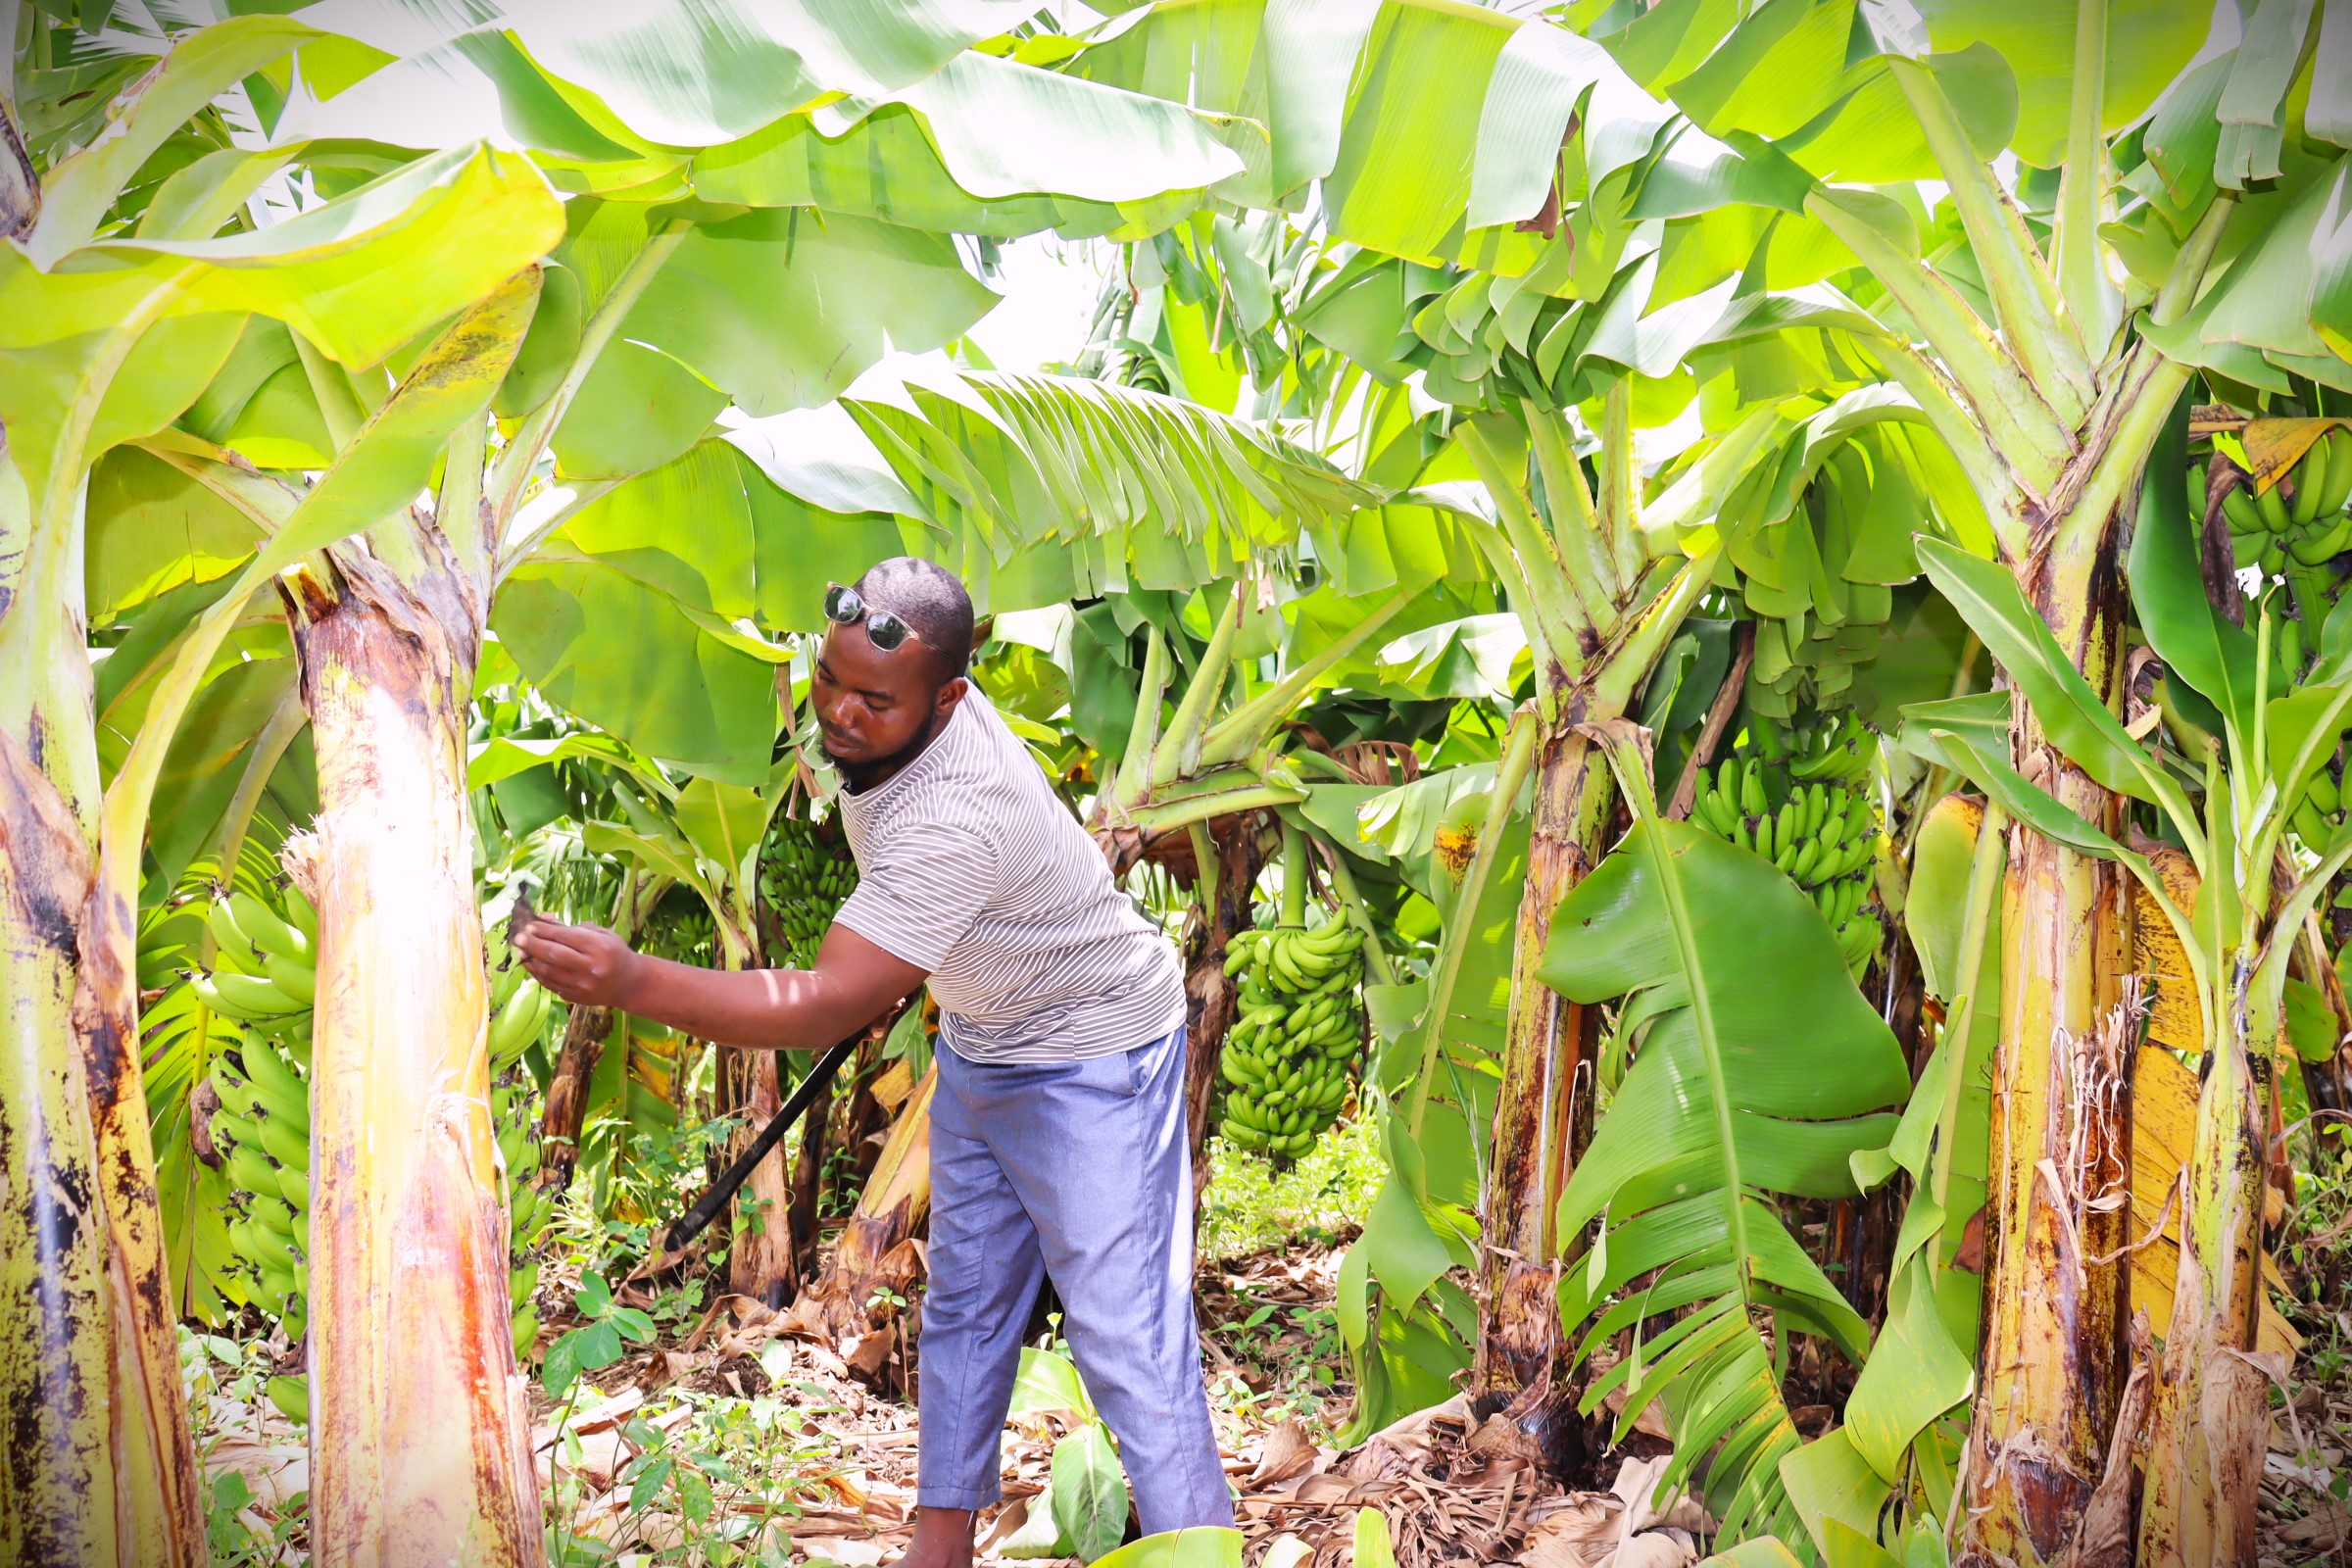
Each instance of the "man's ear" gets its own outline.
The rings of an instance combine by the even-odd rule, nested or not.
[[[959,675],[943,684],[935,700],[935,712],[943,718],[950,714],[970,689],[970,683],[967,677]]]

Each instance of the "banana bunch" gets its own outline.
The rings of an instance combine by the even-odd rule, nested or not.
[[[233,1255],[228,1294],[283,1322],[289,1338],[300,1338],[307,1320],[310,1138],[307,1029],[273,1038],[250,1027],[242,1032],[238,1050],[216,1056],[209,1076],[220,1102],[211,1121],[211,1134],[236,1198],[225,1231]]]
[[[250,892],[234,891],[214,902],[206,918],[217,950],[213,972],[190,977],[191,987],[212,1009],[242,1024],[237,1050],[215,1056],[208,1076],[220,1102],[209,1131],[234,1195],[226,1231],[233,1258],[225,1285],[230,1298],[281,1321],[290,1339],[300,1337],[307,1323],[309,1227],[311,1007],[316,996],[316,913],[298,889],[287,888],[283,913]]]
[[[1816,740],[1792,761],[1766,762],[1754,757],[1727,757],[1711,773],[1702,768],[1690,819],[1716,836],[1768,858],[1806,893],[1834,932],[1849,969],[1858,974],[1881,946],[1885,931],[1877,914],[1867,906],[1881,831],[1873,796],[1850,772],[1839,777],[1837,767],[1851,742],[1835,738],[1844,724],[1822,731],[1833,738],[1826,746]]]
[[[714,966],[719,962],[716,930],[707,905],[699,897],[675,888],[657,906],[643,924],[637,947],[652,956],[704,966]]]
[[[818,948],[838,909],[858,883],[855,862],[837,855],[817,837],[814,824],[803,819],[786,817],[776,821],[763,852],[759,874],[759,896],[785,939],[784,950],[771,956],[781,966],[805,969],[812,966]]]
[[[217,951],[216,969],[189,982],[210,1006],[244,1025],[237,1049],[215,1056],[209,1078],[220,1102],[209,1128],[233,1194],[226,1231],[233,1257],[225,1280],[229,1297],[281,1322],[289,1338],[300,1338],[307,1325],[311,1152],[309,1077],[316,976],[317,915],[298,889],[288,888],[283,915],[253,894],[237,891],[216,901],[207,916]],[[509,1185],[512,1251],[519,1261],[532,1253],[552,1214],[546,1198],[528,1180],[538,1164],[535,1106],[519,1064],[550,1022],[555,1000],[511,959],[494,969],[488,1037],[493,1113]],[[511,1274],[518,1354],[537,1337],[538,1321],[530,1300],[539,1267],[533,1259]],[[298,1419],[308,1407],[302,1379],[272,1379],[270,1396]]]
[[[1242,977],[1237,1021],[1227,1034],[1219,1067],[1228,1087],[1220,1129],[1228,1142],[1293,1159],[1304,1154],[1335,1118],[1348,1091],[1348,1064],[1363,1037],[1362,937],[1342,914],[1311,930],[1291,926],[1246,931],[1233,940],[1225,972]]]
[[[1822,714],[1819,721],[1800,725],[1788,732],[1785,753],[1788,774],[1794,779],[1808,783],[1819,780],[1852,784],[1866,776],[1877,750],[1877,737],[1850,708],[1833,720]]]
[[[2346,806],[2341,783],[2329,768],[2323,768],[2310,780],[2305,797],[2289,817],[2289,825],[2305,849],[2316,856],[2326,852],[2343,825]]]
[[[287,912],[282,916],[255,895],[238,889],[215,901],[206,918],[218,952],[214,970],[190,976],[190,986],[213,1012],[258,1028],[308,1015],[316,998],[316,912],[298,889],[286,889]]]
[[[539,1244],[554,1215],[553,1199],[533,1181],[540,1163],[537,1097],[522,1064],[527,1048],[541,1039],[555,1010],[555,999],[509,955],[493,967],[488,1042],[492,1116],[506,1176],[510,1218],[512,1330],[517,1358],[527,1355],[541,1326],[533,1299],[540,1268]]]
[[[2352,514],[2343,510],[2352,495],[2352,432],[2339,426],[2328,430],[2282,480],[2258,496],[2245,484],[2230,491],[2223,503],[2238,567],[2258,565],[2267,578],[2286,570],[2289,563],[2315,568],[2352,547]],[[2206,467],[2200,464],[2188,472],[2188,490],[2192,516],[2203,517],[2206,502]]]

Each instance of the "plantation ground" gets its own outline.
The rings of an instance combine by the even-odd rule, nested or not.
[[[1690,1512],[1642,1506],[1637,1497],[1665,1446],[1647,1431],[1629,1440],[1614,1492],[1569,1495],[1540,1487],[1502,1423],[1473,1432],[1451,1404],[1348,1451],[1334,1446],[1353,1401],[1334,1310],[1338,1267],[1379,1179],[1378,1156],[1362,1122],[1353,1122],[1290,1170],[1224,1154],[1203,1200],[1198,1290],[1212,1400],[1252,1565],[1332,1568],[1350,1563],[1353,1514],[1367,1504],[1388,1513],[1405,1566],[1515,1561],[1536,1568],[1662,1568],[1693,1560]],[[832,1563],[854,1568],[890,1561],[911,1534],[918,1426],[912,1406],[861,1385],[830,1348],[776,1334],[774,1322],[740,1298],[708,1299],[699,1281],[619,1291],[662,1327],[658,1341],[594,1375],[562,1403],[532,1384],[533,1440],[559,1564],[625,1563],[637,1568]],[[2261,1568],[2352,1563],[2352,1173],[2311,1183],[2284,1262],[2293,1298],[2280,1303],[2306,1340],[2285,1398],[2278,1398],[2265,1479]],[[231,1567],[303,1561],[307,1463],[302,1431],[268,1399],[265,1381],[294,1357],[284,1343],[189,1335],[186,1346],[202,1449],[213,1487],[214,1561]],[[1005,1505],[983,1522],[984,1563],[1013,1562],[994,1548],[1021,1528],[1063,1427],[1051,1416],[1014,1420],[1004,1439]],[[586,1261],[581,1250],[550,1262],[539,1293],[548,1342],[577,1323],[570,1299]]]

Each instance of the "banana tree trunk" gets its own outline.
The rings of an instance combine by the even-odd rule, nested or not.
[[[1201,868],[1204,881],[1213,877],[1194,939],[1186,956],[1187,1035],[1186,1101],[1196,1208],[1211,1175],[1203,1155],[1223,1043],[1233,1024],[1239,986],[1225,971],[1230,941],[1251,924],[1251,893],[1265,862],[1262,816],[1255,812],[1214,819],[1200,826],[1201,835],[1211,847],[1215,865]]]
[[[575,1171],[590,1084],[607,1039],[616,1019],[611,1009],[575,1004],[567,1016],[564,1038],[549,1082],[541,1127],[542,1165],[539,1184],[544,1191],[559,1192],[567,1189]]]
[[[2267,1122],[2257,1066],[2278,1061],[2284,1018],[2260,1015],[2250,1005],[2251,959],[2241,954],[2234,966],[2225,1039],[2212,1056],[2199,1097],[2194,1141],[2184,1173],[2183,1215],[2173,1313],[2152,1396],[2138,1560],[2149,1568],[2189,1568],[2256,1560],[2256,1516],[2270,1423],[2267,1373],[2251,1356],[2261,1294],[2260,1257]]]
[[[729,1289],[776,1309],[793,1295],[798,1278],[794,1264],[790,1218],[794,1203],[789,1155],[779,1143],[757,1166],[735,1201],[736,1223],[729,1257]],[[782,1107],[778,1052],[728,1052],[720,1066],[736,1074],[745,1115],[730,1143],[730,1159],[739,1156]]]
[[[465,691],[478,651],[479,602],[460,577],[426,566],[414,593],[373,556],[338,551],[333,586],[302,573],[289,591],[305,697],[316,733],[320,808],[315,831],[290,852],[320,911],[313,1071],[314,1208],[310,1333],[313,1560],[326,1568],[401,1568],[431,1561],[516,1568],[545,1562],[527,1422],[510,1329],[508,1220],[489,1102],[484,964],[466,795]]]
[[[900,1111],[857,1207],[840,1236],[829,1267],[792,1303],[786,1330],[836,1344],[853,1371],[870,1381],[881,1381],[899,1341],[897,1321],[904,1303],[922,1277],[923,1265],[914,1238],[927,1220],[930,1199],[929,1147],[936,1065],[920,1081]]]
[[[0,568],[0,1311],[17,1330],[0,1355],[0,1415],[9,1436],[0,1464],[0,1561],[46,1564],[187,1565],[203,1561],[205,1542],[198,1471],[189,1431],[137,1053],[132,910],[92,905],[99,813],[99,771],[80,604],[79,492],[27,534],[23,512],[0,511],[0,528],[28,543]],[[0,435],[0,509],[15,477]]]
[[[57,1565],[119,1562],[118,1497],[108,1415],[114,1375],[108,1242],[88,1096],[69,1015],[75,987],[75,928],[92,874],[85,840],[65,801],[17,737],[0,728],[0,1313],[13,1328],[0,1350],[0,1414],[9,1434],[0,1480],[0,1560]]]
[[[1471,1391],[1478,1415],[1508,1409],[1562,1474],[1575,1474],[1590,1454],[1586,1425],[1576,1412],[1578,1387],[1568,1368],[1553,1264],[1562,1243],[1554,1223],[1558,1197],[1591,1135],[1598,1010],[1568,1002],[1538,977],[1555,909],[1597,862],[1616,797],[1609,770],[1596,748],[1563,723],[1539,755],[1526,887],[1520,902],[1490,1172],[1482,1216],[1481,1319]]]
[[[2121,981],[2130,966],[2130,896],[2123,867],[2067,851],[2021,826],[2012,826],[2003,912],[2002,1026],[1995,1055],[1984,1335],[1969,1453],[1961,1563],[2048,1562],[2070,1546],[2103,1473],[2128,1378],[2130,1061],[2136,1027],[2124,1011]],[[2121,672],[2121,594],[2110,562],[2104,571],[2028,593],[2092,686],[2114,698]],[[2039,733],[2021,700],[2012,750],[2018,770],[2113,837],[2124,834],[2122,802],[2061,758]]]

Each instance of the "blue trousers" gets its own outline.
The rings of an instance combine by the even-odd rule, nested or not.
[[[1072,1063],[980,1066],[940,1050],[930,1150],[932,1192],[927,1291],[921,1307],[918,1502],[924,1506],[977,1510],[1000,1499],[1000,1446],[1021,1345],[1042,1277],[1051,1276],[1065,1310],[1062,1327],[1088,1392],[1118,1441],[1145,1534],[1233,1523],[1233,1510],[1206,1399],[1194,1314],[1190,1159],[1185,1118],[1185,1032],[1126,1052]]]

